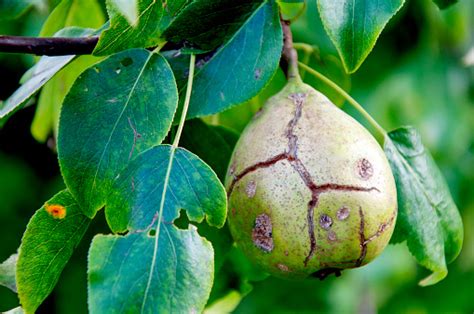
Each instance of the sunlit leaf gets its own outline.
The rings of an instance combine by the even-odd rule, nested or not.
[[[337,49],[347,72],[351,73],[357,70],[373,48],[378,37],[389,20],[402,6],[405,0],[388,0],[384,1],[366,0],[318,0],[318,5],[320,16],[326,31]]]
[[[20,247],[16,273],[18,293],[23,309],[28,313],[33,313],[51,292],[56,284],[63,269],[88,228],[90,221],[87,217],[83,215],[78,205],[69,192],[62,191],[48,201],[42,208],[37,211],[28,224]]]

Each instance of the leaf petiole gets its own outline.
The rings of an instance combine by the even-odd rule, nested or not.
[[[348,103],[352,105],[357,111],[363,115],[363,116],[380,135],[385,138],[387,134],[387,131],[381,127],[369,113],[353,98],[345,91],[333,81],[314,69],[301,62],[298,62],[298,65],[307,72],[315,77],[329,86],[333,89],[348,101]]]

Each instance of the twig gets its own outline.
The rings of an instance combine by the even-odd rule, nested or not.
[[[280,18],[281,23],[284,37],[284,42],[282,56],[282,67],[284,70],[288,79],[293,78],[299,78],[298,67],[298,60],[297,53],[293,46],[293,38],[292,33],[290,27],[290,22]]]
[[[82,55],[91,54],[95,47],[98,41],[98,37],[82,37],[78,38],[72,37],[33,37],[11,36],[0,36],[0,52],[15,53],[21,53],[52,56],[71,55]]]

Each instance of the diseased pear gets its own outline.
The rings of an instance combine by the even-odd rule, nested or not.
[[[312,275],[322,278],[331,273],[337,273],[342,269],[359,267],[368,263],[381,253],[389,241],[395,224],[397,213],[397,197],[394,179],[387,160],[382,150],[370,133],[355,120],[333,104],[322,94],[297,79],[292,79],[283,90],[271,98],[248,125],[238,141],[229,166],[226,182],[229,200],[229,224],[232,235],[237,244],[251,260],[273,275],[288,278],[302,278]]]

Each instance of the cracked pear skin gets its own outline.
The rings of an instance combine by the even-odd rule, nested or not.
[[[359,267],[368,263],[380,254],[388,243],[394,228],[397,212],[397,197],[394,179],[387,160],[382,150],[370,133],[355,120],[330,102],[324,95],[297,79],[291,79],[283,90],[268,100],[263,108],[246,127],[237,144],[227,172],[226,185],[229,201],[229,225],[234,240],[247,256],[266,271],[278,277],[298,279],[312,275],[322,279],[331,272],[337,273],[343,269]]]

